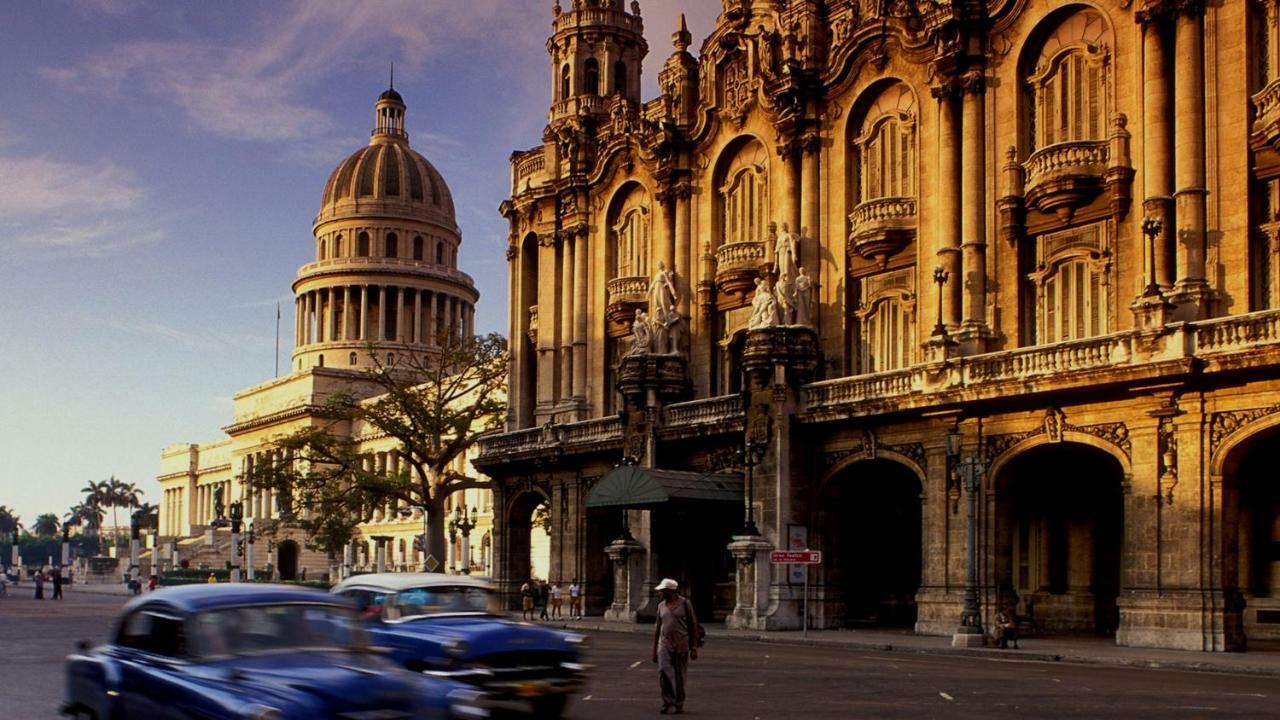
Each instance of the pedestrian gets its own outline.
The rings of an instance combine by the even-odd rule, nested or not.
[[[149,579],[147,588],[149,592],[155,591],[158,587],[158,575],[152,574]]]
[[[1014,649],[1019,649],[1016,616],[1013,607],[1005,605],[997,612],[995,620],[995,631],[999,649],[1007,649],[1010,641],[1012,641]]]
[[[208,577],[207,584],[217,584],[218,581],[214,573],[211,572]]]
[[[522,620],[533,621],[534,600],[533,591],[531,584],[535,581],[531,580],[522,584],[520,591],[522,602]]]
[[[666,577],[656,588],[662,599],[658,606],[654,632],[652,661],[658,665],[662,703],[661,714],[682,713],[686,697],[685,686],[688,662],[698,658],[697,640],[701,635],[694,609],[689,601],[678,593],[678,582]]]
[[[35,585],[35,590],[34,599],[44,599],[44,594],[43,590],[44,584],[44,575],[42,569],[37,569],[33,576],[33,580]]]
[[[557,582],[552,584],[550,589],[552,610],[551,608],[551,617],[563,619],[562,606],[563,601],[562,596],[562,589]]]
[[[59,567],[54,567],[51,572],[51,577],[53,589],[52,599],[63,599],[63,580],[61,570]]]
[[[574,578],[569,588],[570,608],[570,619],[579,619],[582,617],[581,608],[581,589],[576,578]]]
[[[536,581],[537,588],[536,592],[535,599],[539,612],[539,620],[549,620],[547,608],[548,606],[549,594],[547,585],[540,581]]]

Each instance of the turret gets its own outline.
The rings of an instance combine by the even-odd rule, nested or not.
[[[553,81],[553,102],[549,118],[551,122],[582,114],[606,114],[609,107],[608,99],[620,93],[634,103],[640,103],[642,63],[648,49],[644,38],[639,2],[633,0],[628,8],[625,0],[574,0],[567,10],[556,0],[554,7],[553,33],[548,42]]]
[[[677,124],[684,125],[692,124],[698,99],[698,65],[696,59],[687,51],[692,43],[692,36],[688,29],[685,15],[681,13],[678,29],[672,36],[673,51],[659,75],[659,86],[671,117]]]

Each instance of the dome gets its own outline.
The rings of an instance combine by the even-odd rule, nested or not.
[[[439,224],[451,230],[456,229],[455,210],[451,194],[441,175],[427,159],[410,147],[407,134],[404,130],[405,108],[401,95],[392,88],[382,93],[375,105],[375,126],[369,145],[351,154],[334,169],[325,186],[317,223],[354,216],[378,216],[402,219],[418,219]]]

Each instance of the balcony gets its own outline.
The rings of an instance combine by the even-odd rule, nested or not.
[[[1076,210],[1092,201],[1103,186],[1108,169],[1109,143],[1106,139],[1058,143],[1041,149],[1032,154],[1024,164],[1026,175],[1026,203],[1028,208],[1057,215],[1065,221],[1069,220]]]
[[[734,394],[668,405],[665,409],[666,416],[665,427],[681,427],[705,424],[717,424],[732,421],[742,417],[742,396]]]
[[[754,289],[754,282],[766,260],[766,243],[755,241],[743,241],[724,244],[715,250],[716,268],[715,282],[719,292],[740,299],[745,299],[747,293]]]
[[[885,264],[891,256],[899,252],[916,238],[917,199],[910,197],[886,197],[872,200],[857,205],[849,217],[851,232],[846,250],[850,256],[856,255]]]
[[[538,185],[545,179],[546,161],[546,156],[543,148],[536,148],[520,155],[514,160],[513,193],[517,194],[530,187]]]
[[[332,258],[311,262],[301,267],[296,275],[299,280],[320,276],[350,272],[366,273],[379,272],[424,276],[462,285],[468,287],[474,287],[474,281],[468,274],[459,270],[425,261],[408,258],[366,257],[357,256]]]
[[[1250,138],[1251,147],[1256,152],[1267,150],[1280,150],[1280,78],[1268,84],[1265,88],[1252,97],[1256,115]]]
[[[635,315],[636,310],[646,307],[647,303],[648,279],[643,276],[627,276],[611,279],[607,284],[606,288],[607,294],[606,315],[610,323],[627,327]]]

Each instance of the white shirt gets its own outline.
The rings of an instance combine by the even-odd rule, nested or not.
[[[580,593],[579,586],[576,584],[571,585],[569,590],[570,596],[575,598],[579,596]]]
[[[557,585],[553,585],[551,589],[551,594],[554,599],[559,599],[562,594],[561,588]]]

